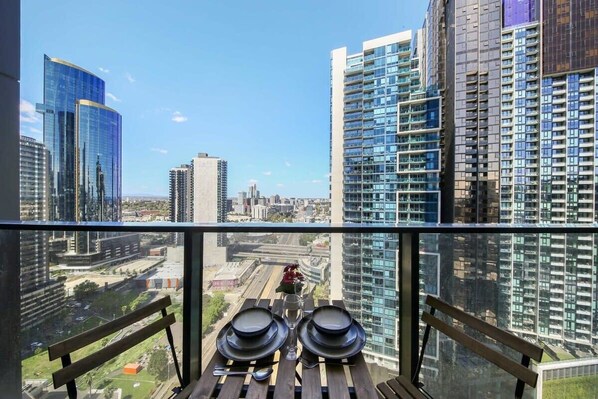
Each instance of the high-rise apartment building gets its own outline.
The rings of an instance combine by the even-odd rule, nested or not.
[[[171,222],[218,223],[227,222],[227,161],[217,157],[211,157],[206,153],[200,153],[189,163],[170,170],[170,191],[169,195]],[[207,234],[204,238],[204,264],[208,265],[221,264],[227,261],[226,235],[222,234]],[[176,242],[181,244],[182,238],[177,235]]]
[[[407,31],[364,42],[362,51],[348,56],[346,48],[336,49],[331,54],[331,222],[394,223],[398,221],[425,222],[438,222],[440,202],[440,156],[441,101],[437,90],[426,91],[421,82],[420,47],[423,43],[423,30],[415,34]],[[393,368],[398,367],[396,350],[398,333],[397,316],[397,236],[382,234],[346,234],[332,236],[331,263],[331,296],[342,297],[351,313],[362,322],[370,338],[366,346],[367,354],[381,364]]]
[[[199,153],[196,157],[192,159],[193,183],[193,222],[200,223],[210,222],[213,223],[221,223],[226,222],[227,176],[227,161],[217,157],[211,157],[204,153]]]
[[[598,177],[594,168],[597,125],[598,45],[592,33],[598,28],[598,6],[593,1],[543,1],[540,21],[539,2],[531,0],[524,2],[525,9],[537,10],[535,14],[520,14],[518,19],[505,19],[501,39],[501,223],[594,223],[598,220],[594,190]],[[506,328],[523,335],[557,345],[586,349],[595,344],[598,338],[598,323],[594,298],[598,288],[594,276],[598,259],[594,253],[595,237],[591,235],[567,235],[554,233],[537,236],[523,234],[501,239],[499,319]]]
[[[21,327],[25,329],[44,322],[47,318],[56,315],[63,308],[65,296],[64,282],[51,279],[48,261],[48,233],[41,231],[21,231],[20,236],[20,274],[21,296]],[[20,220],[47,220],[48,170],[48,153],[44,145],[29,137],[21,136],[20,141]]]
[[[191,165],[184,164],[179,167],[173,168],[170,170],[169,181],[169,193],[170,215],[170,222],[189,222],[193,221],[193,210],[192,193],[193,189],[192,182],[192,174],[193,176]]]

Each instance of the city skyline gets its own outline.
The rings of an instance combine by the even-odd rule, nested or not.
[[[407,9],[387,0],[367,5],[369,16],[377,23],[349,25],[345,22],[366,6],[359,3],[332,2],[324,4],[262,4],[240,4],[236,7],[212,4],[185,4],[183,8],[164,11],[159,3],[147,4],[142,11],[136,6],[112,2],[87,6],[59,4],[41,14],[34,1],[23,1],[23,37],[21,91],[22,133],[42,141],[40,117],[33,112],[36,103],[42,102],[42,67],[40,63],[44,53],[64,59],[90,71],[106,81],[106,105],[117,109],[123,116],[123,196],[152,195],[169,196],[167,170],[201,151],[218,154],[229,161],[229,198],[256,180],[263,192],[279,194],[286,197],[328,197],[328,75],[329,49],[345,45],[356,46],[364,40],[392,33],[399,27],[418,28],[422,22],[409,15],[423,15],[426,4],[409,5]],[[139,15],[140,18],[112,19],[116,6],[120,15]],[[66,19],[72,22],[58,28],[48,21]],[[168,26],[169,34],[157,34],[153,26]],[[124,38],[119,32],[131,30],[144,34]],[[308,18],[312,26],[308,31],[298,22]],[[98,35],[87,26],[101,26],[102,35]],[[75,17],[84,13],[85,21]]]

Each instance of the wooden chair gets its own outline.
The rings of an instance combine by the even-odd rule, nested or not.
[[[61,358],[62,368],[52,374],[54,389],[66,384],[69,399],[77,399],[77,391],[75,379],[88,372],[161,331],[166,330],[167,338],[171,349],[177,376],[180,384],[183,385],[181,374],[175,351],[173,337],[170,327],[175,321],[174,314],[167,314],[166,308],[171,305],[171,299],[169,295],[162,298],[121,317],[75,336],[49,346],[48,351],[50,361]],[[162,317],[137,330],[115,342],[110,344],[87,356],[72,363],[70,354],[75,351],[100,340],[109,335],[128,327],[137,322],[157,312],[161,312]]]
[[[424,399],[428,398],[414,384],[421,368],[424,356],[425,349],[430,333],[430,328],[434,328],[475,353],[517,378],[515,393],[516,398],[522,397],[525,384],[535,388],[537,382],[538,374],[529,368],[530,358],[540,362],[543,354],[542,348],[510,333],[487,323],[456,308],[435,297],[427,296],[425,303],[431,307],[430,312],[423,312],[422,319],[426,326],[419,358],[416,370],[411,381],[403,376],[398,377],[377,385],[382,398],[413,398]],[[462,330],[446,323],[435,316],[436,309],[470,329],[475,330],[496,341],[513,349],[522,355],[521,364],[505,356],[498,350],[482,343],[468,335]]]

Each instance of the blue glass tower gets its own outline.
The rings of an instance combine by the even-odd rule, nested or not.
[[[105,82],[91,73],[71,63],[55,58],[44,56],[44,103],[37,106],[37,110],[43,114],[44,126],[44,142],[49,152],[49,199],[48,220],[75,221],[77,217],[76,212],[76,134],[76,122],[77,100],[86,99],[103,105],[105,100]]]
[[[89,100],[78,100],[76,107],[76,142],[77,150],[75,158],[77,167],[76,171],[77,193],[76,191],[77,221],[119,221],[121,214],[121,161],[122,157],[121,138],[121,115],[109,107]]]

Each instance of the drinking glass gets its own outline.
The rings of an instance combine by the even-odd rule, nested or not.
[[[283,318],[290,330],[290,344],[286,347],[287,351],[286,358],[288,360],[297,360],[297,349],[295,331],[296,327],[302,316],[301,298],[295,294],[288,294],[284,297],[283,304]]]
[[[301,305],[304,311],[305,311],[304,305],[306,300],[310,297],[312,287],[308,279],[304,278],[306,279],[300,280],[295,280],[294,284],[294,288],[295,294],[299,296],[301,301]]]

